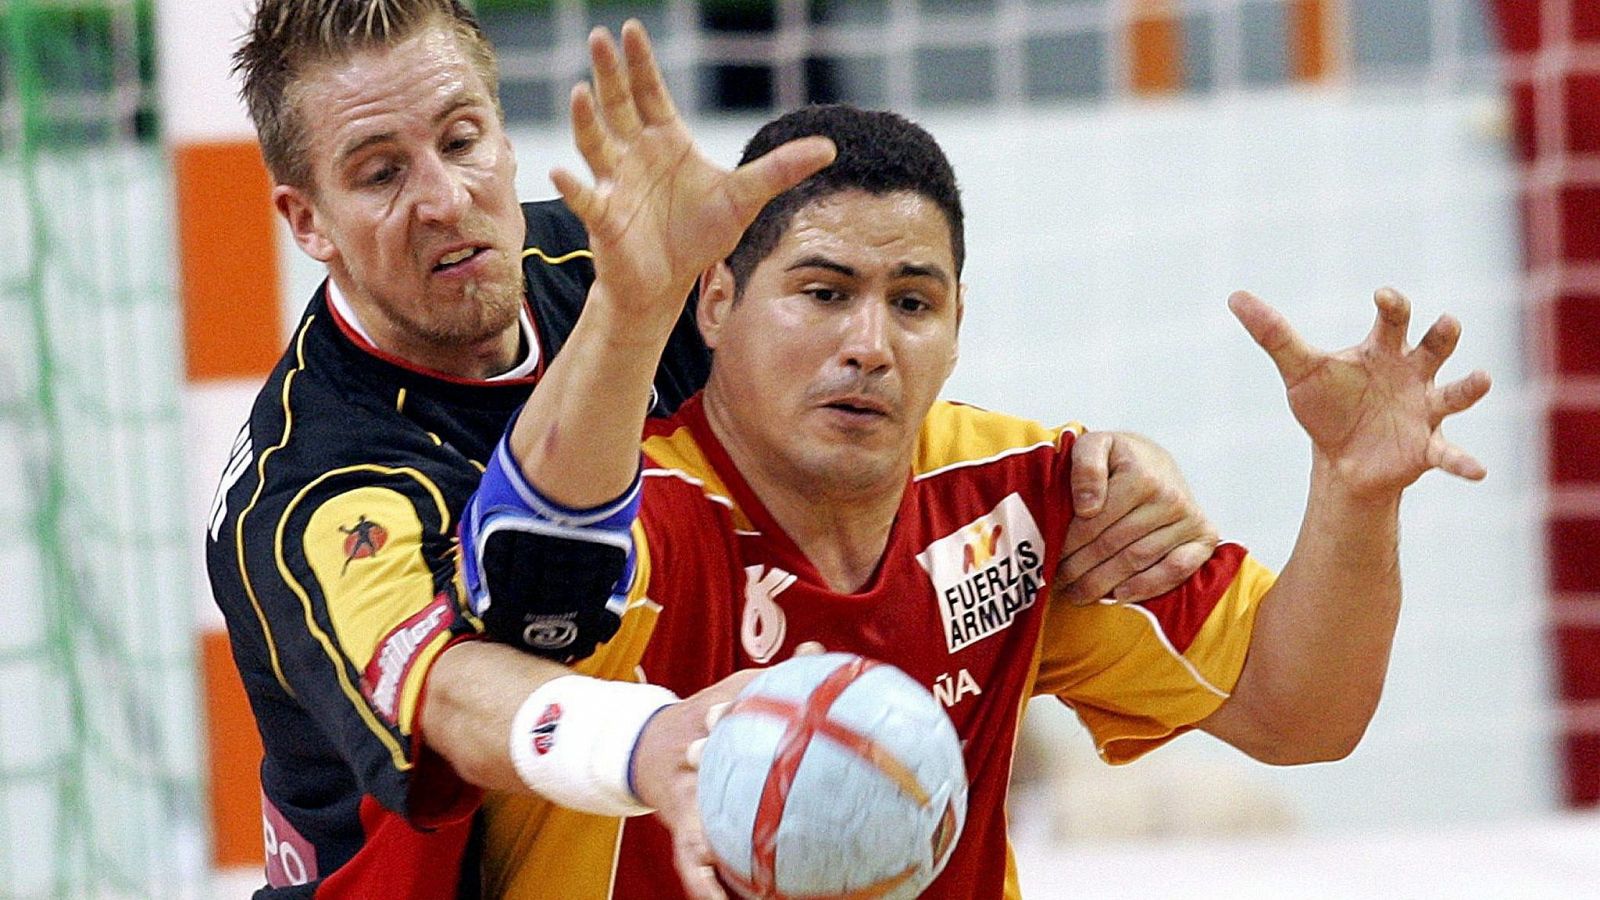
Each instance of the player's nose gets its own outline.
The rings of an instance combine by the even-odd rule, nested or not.
[[[412,184],[415,192],[413,201],[416,218],[423,223],[453,226],[461,221],[471,203],[470,193],[464,177],[443,159],[430,155],[417,163],[412,174]]]
[[[890,309],[884,298],[872,296],[862,298],[846,319],[841,347],[841,355],[845,363],[869,372],[888,368],[892,363],[889,338],[889,321]]]

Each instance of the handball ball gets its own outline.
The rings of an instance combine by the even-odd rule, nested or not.
[[[849,895],[896,899],[917,897],[936,878],[951,854],[964,825],[968,785],[959,741],[951,721],[926,688],[897,668],[846,653],[794,657],[761,673],[744,688],[709,735],[699,764],[698,801],[707,839],[723,879],[742,896],[764,900],[808,900]]]

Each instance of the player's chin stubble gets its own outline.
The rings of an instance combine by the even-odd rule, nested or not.
[[[489,278],[464,285],[464,302],[453,304],[441,304],[433,309],[428,321],[412,323],[415,334],[431,345],[468,347],[495,337],[514,325],[517,320],[522,301],[520,270],[509,273],[500,272]]]

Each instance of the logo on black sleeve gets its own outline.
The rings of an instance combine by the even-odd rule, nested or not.
[[[381,550],[387,540],[387,531],[379,524],[368,520],[362,514],[356,523],[349,527],[339,526],[339,530],[346,535],[344,545],[345,562],[341,574],[347,571],[351,562],[372,557]]]
[[[568,613],[530,616],[523,632],[523,640],[529,647],[549,651],[565,649],[573,644],[579,635],[576,611]]]

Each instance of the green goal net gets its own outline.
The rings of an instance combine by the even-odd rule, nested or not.
[[[199,783],[190,531],[185,528],[179,393],[182,375],[167,164],[154,133],[150,9],[147,0],[0,0],[0,529],[0,571],[6,574],[0,609],[0,897],[168,897],[195,883],[206,856]]]

